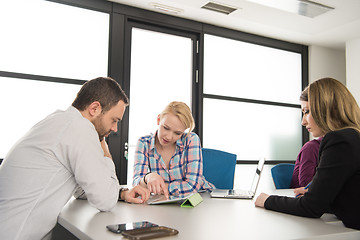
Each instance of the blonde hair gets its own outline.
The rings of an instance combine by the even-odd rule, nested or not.
[[[186,129],[189,129],[189,133],[190,132],[194,129],[195,125],[194,119],[191,112],[190,108],[183,102],[176,101],[172,101],[174,102],[169,103],[165,108],[160,114],[160,119],[165,115],[171,113],[178,117],[181,122],[182,122]]]
[[[331,78],[322,78],[310,84],[308,90],[309,103],[311,114],[315,122],[321,130],[325,133],[346,128],[352,128],[360,132],[360,110],[356,101],[348,89],[340,82]]]

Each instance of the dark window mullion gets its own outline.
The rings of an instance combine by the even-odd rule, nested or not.
[[[251,103],[269,105],[275,106],[290,107],[296,108],[300,108],[302,107],[298,104],[294,104],[277,102],[268,101],[252,99],[241,98],[226,96],[217,95],[209,94],[203,94],[203,97],[206,98],[214,99],[231,101],[240,102]]]

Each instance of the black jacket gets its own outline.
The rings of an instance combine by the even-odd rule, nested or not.
[[[265,202],[265,208],[271,210],[300,216],[316,218],[320,217],[327,212],[332,212],[343,222],[346,227],[360,229],[360,134],[355,130],[351,128],[327,133],[320,144],[319,155],[319,164],[315,175],[307,193],[303,197],[295,198],[276,196],[270,196]]]

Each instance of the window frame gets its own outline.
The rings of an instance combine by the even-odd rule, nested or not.
[[[34,81],[41,81],[53,83],[61,83],[77,85],[82,85],[88,80],[70,78],[58,77],[43,75],[32,74],[15,72],[7,71],[0,71],[0,77],[15,78],[25,80]],[[90,10],[101,12],[109,14],[111,20],[111,13],[112,5],[110,2],[106,2],[97,0],[78,0],[80,1],[74,0],[46,0],[46,1],[58,3],[80,8]],[[4,158],[0,158],[0,165],[2,162]],[[109,22],[109,28],[111,25]]]
[[[204,38],[204,34],[209,34],[247,42],[254,44],[300,53],[302,56],[302,88],[308,85],[308,46],[303,45],[238,31],[220,27],[182,18],[111,2],[100,0],[46,0],[53,2],[103,12],[110,14],[108,75],[118,81],[124,90],[126,94],[130,93],[129,85],[125,79],[129,79],[129,57],[128,38],[126,29],[129,20],[136,21],[162,29],[172,29],[175,31],[190,32],[198,36],[198,43],[197,56],[194,61],[198,72],[198,83],[193,87],[192,98],[192,107],[197,128],[195,130],[202,140],[203,104],[204,97],[210,97],[203,93],[203,84]],[[126,184],[127,174],[127,163],[124,157],[125,149],[122,147],[127,141],[129,115],[125,114],[123,119],[119,124],[119,131],[110,135],[107,140],[112,154],[120,184]],[[73,79],[60,78],[8,72],[0,71],[0,76],[12,77],[35,80],[66,83],[73,84],[82,84],[86,81],[81,81]],[[309,140],[309,133],[303,128],[302,140],[303,144]],[[240,164],[253,164],[255,161],[241,161]],[[266,164],[273,164],[278,162],[274,161]],[[268,102],[264,101],[268,104],[273,104],[273,102]],[[234,99],[243,101],[245,99]]]
[[[205,23],[203,27],[202,38],[203,39],[205,34],[208,34],[229,39],[272,48],[301,54],[301,67],[302,79],[301,86],[303,90],[308,84],[308,46],[284,41],[252,34],[230,29],[214,26]],[[301,104],[294,104],[260,100],[243,98],[231,97],[210,94],[206,94],[203,92],[204,80],[203,71],[204,57],[204,39],[201,45],[200,50],[201,54],[200,69],[200,90],[201,98],[200,102],[201,106],[201,124],[203,121],[202,117],[203,103],[204,99],[207,98],[240,102],[261,104],[275,106],[297,108],[301,109]],[[290,163],[294,163],[296,160],[267,160],[266,164]],[[309,132],[302,126],[302,145],[306,143],[309,139]],[[237,164],[257,164],[257,161],[251,160],[237,160]],[[199,130],[199,134],[201,141],[203,138],[203,130],[201,126]]]

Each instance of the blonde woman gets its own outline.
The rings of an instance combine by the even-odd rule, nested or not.
[[[308,92],[310,109],[306,114],[307,122],[313,122],[311,127],[306,126],[313,135],[324,136],[319,148],[319,164],[316,173],[308,190],[302,197],[296,198],[277,196],[270,196],[262,192],[256,200],[255,205],[261,207],[271,210],[300,216],[316,218],[320,217],[327,212],[332,212],[343,222],[346,227],[352,228],[360,230],[360,204],[358,204],[360,196],[360,109],[354,98],[345,86],[336,80],[329,78],[323,78],[309,85]]]
[[[198,135],[192,132],[195,126],[194,120],[189,107],[185,103],[174,101],[167,105],[165,109],[158,115],[157,120],[158,128],[155,134],[142,137],[138,140],[135,153],[133,186],[140,185],[148,188],[153,194],[164,194],[168,199],[169,196],[178,196],[183,197],[189,194],[202,190],[212,189],[214,186],[210,183],[206,181],[203,175],[203,166],[201,150],[201,144]]]

